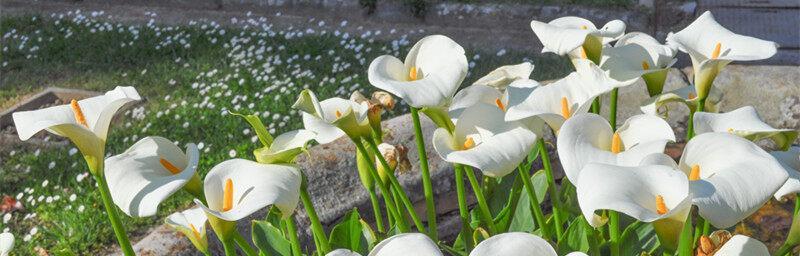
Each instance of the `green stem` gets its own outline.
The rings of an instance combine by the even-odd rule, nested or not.
[[[551,166],[548,152],[545,146],[544,139],[540,138],[537,144],[540,152],[540,156],[542,160],[543,167],[545,170],[547,181],[549,183],[548,190],[551,196],[551,202],[553,206],[553,212],[555,224],[556,236],[557,241],[562,236],[563,232],[563,227],[562,225],[563,221],[561,213],[561,203],[560,196],[557,190]]]
[[[319,240],[316,245],[318,250],[322,255],[327,254],[330,250],[330,248],[328,240],[324,230],[318,217],[315,209],[308,193],[306,189],[301,188],[300,192],[300,196],[301,200],[310,220],[311,224],[312,231]]]
[[[391,175],[386,175],[388,178],[392,186],[397,193],[398,197],[400,197],[402,203],[405,207],[408,213],[412,219],[418,231],[422,233],[426,233],[425,227],[422,223],[421,220],[415,210],[413,205],[395,176],[390,174]],[[367,142],[379,160],[382,166],[386,170],[391,170],[387,162],[383,156],[380,152],[376,144],[373,140],[367,139]],[[374,168],[376,166],[370,165]]]
[[[385,231],[383,223],[383,218],[382,213],[380,207],[380,203],[378,200],[376,193],[373,189],[369,189],[371,190],[368,190],[373,209],[373,211],[377,228],[379,233],[384,233]]]
[[[530,207],[533,212],[537,225],[541,228],[542,232],[542,236],[546,239],[550,239],[550,232],[549,227],[546,223],[541,207],[540,202],[536,194],[531,181],[531,178],[527,171],[520,168],[518,168],[519,174],[523,181],[524,186],[531,204]]]
[[[693,121],[695,112],[702,112],[704,111],[705,99],[699,99],[697,107],[694,111],[690,111],[690,113],[687,126],[687,142],[695,136]]]
[[[694,241],[692,231],[693,233],[692,216],[693,214],[690,212],[684,225],[682,231],[680,235],[680,239],[678,244],[678,248],[677,255],[682,256],[692,256],[693,242]]]
[[[480,216],[487,227],[490,234],[491,235],[497,234],[497,230],[494,224],[492,215],[490,211],[482,189],[480,185],[477,180],[472,167],[464,165],[464,170],[470,183],[477,200],[479,209]]]
[[[414,126],[415,137],[420,161],[420,167],[426,204],[426,209],[429,235],[434,242],[438,242],[437,220],[436,222],[437,215],[435,211],[435,206],[434,202],[432,184],[426,150],[420,122],[419,114],[417,108],[411,107],[411,114]]]
[[[609,122],[612,127],[612,130],[616,131],[617,123],[617,115],[618,93],[618,88],[614,88],[611,92],[610,99],[610,105]]]
[[[408,232],[408,227],[405,222],[405,218],[404,220],[399,213],[399,209],[396,208],[394,203],[391,199],[391,194],[389,190],[386,185],[382,182],[373,159],[367,152],[361,140],[357,139],[352,139],[353,142],[366,161],[369,168],[370,174],[373,178],[380,189],[386,203],[387,210],[395,219],[397,224],[397,228],[402,232]],[[382,155],[376,150],[378,156],[382,159]],[[393,179],[395,175],[386,175]],[[386,170],[390,170],[390,168],[386,168]],[[373,140],[366,140],[371,142]]]
[[[257,256],[258,254],[244,238],[239,232],[235,232],[234,231],[235,235],[233,238],[235,242],[242,251],[244,251],[245,255],[250,256]]]
[[[600,107],[601,109],[600,102],[600,98],[598,97],[593,100],[590,111],[593,113],[598,114],[600,114]]]
[[[462,225],[461,236],[465,244],[466,251],[468,252],[472,250],[472,240],[468,238],[472,233],[470,222],[469,212],[467,203],[466,199],[466,195],[463,177],[464,170],[462,165],[456,164],[454,167],[454,172],[457,194],[459,213],[461,219]]]
[[[129,256],[134,256],[135,254],[125,230],[122,224],[116,208],[112,201],[106,180],[102,175],[102,171],[93,173],[101,173],[100,175],[95,175],[95,176],[104,206],[118,242],[124,255]]]
[[[300,243],[298,238],[296,225],[294,222],[294,216],[290,217],[290,218],[283,221],[286,225],[287,231],[288,234],[290,239],[292,251],[292,255],[295,256],[301,256],[302,252],[300,247]]]
[[[786,239],[784,243],[773,255],[778,256],[790,255],[792,250],[800,241],[800,193],[797,193],[795,199],[795,205],[792,223]]]
[[[619,217],[619,213],[610,209],[608,212],[609,218],[609,231],[610,243],[611,255],[615,256],[620,255],[620,238]]]

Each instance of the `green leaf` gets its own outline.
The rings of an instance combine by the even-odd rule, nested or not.
[[[547,179],[546,174],[544,170],[540,170],[536,172],[531,178],[532,184],[534,187],[534,191],[540,204],[543,202],[545,197],[546,197],[549,186]]]
[[[362,233],[368,245],[368,251],[371,251],[375,245],[379,242],[379,240],[376,234],[369,224],[361,218],[360,222],[362,226]]]
[[[509,228],[509,232],[531,232],[536,228],[535,219],[530,207],[531,207],[530,200],[527,193],[521,193],[521,196],[519,197],[518,204]],[[548,185],[544,170],[538,170],[531,178],[532,184],[534,187],[534,191],[540,204],[541,204],[547,193]]]
[[[585,253],[589,251],[590,247],[589,238],[587,232],[591,232],[590,228],[585,223],[582,218],[575,218],[570,224],[569,226],[562,236],[558,244],[559,254],[565,254],[576,251],[580,251]]]
[[[270,147],[273,141],[273,138],[266,128],[263,123],[257,115],[246,115],[228,111],[230,114],[241,117],[249,123],[255,132],[259,140],[264,147]]]
[[[262,254],[288,256],[291,255],[291,246],[289,241],[284,236],[281,230],[267,221],[253,221],[252,228],[252,233],[253,241],[256,246],[261,252]]]
[[[641,223],[630,225],[625,229],[621,238],[622,243],[620,244],[621,255],[638,255],[642,252],[651,252],[656,250],[660,245],[657,235],[653,227],[650,223]]]
[[[330,234],[330,243],[333,248],[342,248],[357,252],[364,254],[368,251],[368,243],[363,234],[363,227],[357,209],[354,209],[346,215],[343,220],[334,226]]]

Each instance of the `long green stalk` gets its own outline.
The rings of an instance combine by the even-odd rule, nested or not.
[[[100,175],[95,175],[94,178],[96,179],[104,206],[118,242],[124,255],[129,256],[134,256],[135,254],[125,230],[122,224],[116,208],[111,198],[110,192],[102,171],[98,172],[91,172],[94,173],[101,173]]]
[[[787,237],[784,243],[773,255],[777,256],[781,256],[790,255],[792,249],[800,243],[800,193],[797,193],[795,199],[795,207],[793,213],[793,218],[791,226]]]
[[[692,231],[693,231],[692,216],[693,209],[688,216],[681,233],[679,239],[677,255],[682,256],[691,256],[694,242]]]
[[[378,200],[376,193],[373,188],[367,192],[369,192],[371,202],[373,207],[373,211],[377,228],[379,233],[384,233],[385,231],[383,223],[383,218],[382,213],[380,207],[380,203]]]
[[[234,236],[233,239],[240,249],[248,256],[255,256],[259,255],[257,253],[246,240],[239,232],[234,232]]]
[[[466,195],[464,183],[463,178],[463,174],[464,170],[462,165],[456,164],[454,166],[454,174],[456,186],[457,195],[459,211],[460,218],[462,223],[461,236],[465,244],[466,251],[468,252],[472,250],[473,247],[472,240],[468,238],[471,236],[472,232],[470,224],[470,220],[468,207],[466,199]]]
[[[403,205],[405,206],[408,213],[412,219],[419,232],[426,233],[425,227],[422,223],[413,205],[408,197],[397,179],[394,175],[386,175],[392,186],[395,190]],[[388,163],[380,152],[377,146],[373,140],[367,139],[367,143],[373,151],[384,169],[390,170]],[[375,168],[375,165],[371,165],[371,168]]]
[[[553,206],[553,213],[555,224],[555,228],[557,239],[561,237],[563,233],[563,223],[561,203],[560,196],[557,190],[551,166],[548,152],[545,146],[544,139],[540,138],[537,144],[540,152],[540,156],[542,160],[543,167],[545,171],[548,184],[549,182],[548,190],[551,196],[551,202]]]
[[[317,249],[322,255],[327,254],[330,250],[330,246],[326,235],[324,230],[318,217],[315,209],[308,193],[306,189],[300,189],[300,196],[301,200],[310,220],[311,224],[312,231],[318,240],[316,245]]]
[[[397,224],[397,228],[402,232],[408,232],[408,226],[406,225],[404,220],[399,213],[399,209],[396,208],[394,203],[391,199],[391,195],[390,191],[387,187],[381,180],[374,162],[372,158],[368,154],[361,140],[357,139],[352,139],[353,142],[366,161],[369,166],[368,170],[369,170],[371,175],[380,189],[386,204],[387,211],[395,218]],[[376,150],[378,156],[381,156],[380,159],[383,159],[381,154]],[[393,179],[393,175],[386,175]],[[373,140],[366,140],[371,142]],[[387,167],[386,170],[390,170]]]
[[[610,245],[611,255],[616,256],[620,255],[620,238],[619,217],[619,213],[610,209],[608,212],[609,218],[609,229]]]
[[[530,207],[533,212],[536,223],[541,228],[543,237],[549,240],[551,235],[549,227],[546,223],[540,203],[541,202],[538,198],[533,187],[530,176],[527,171],[520,168],[518,168],[519,175],[521,177],[530,202]]]
[[[290,240],[292,251],[292,255],[295,256],[301,256],[302,252],[300,247],[300,243],[298,238],[296,225],[294,222],[294,216],[291,217],[283,221],[285,223],[287,231]]]
[[[429,235],[434,242],[438,242],[437,219],[436,221],[437,215],[435,211],[435,207],[433,195],[432,183],[430,175],[429,167],[425,145],[420,122],[419,114],[417,108],[411,107],[411,114],[414,126],[415,137],[420,161],[420,167],[424,193],[426,202],[426,209]]]
[[[693,126],[694,114],[697,112],[702,112],[704,111],[705,99],[699,99],[697,107],[694,111],[690,111],[687,127],[687,142],[692,138],[693,138],[695,134],[694,131],[694,124]]]
[[[616,131],[617,123],[617,115],[618,93],[618,88],[614,88],[611,92],[610,97],[610,107],[609,118],[609,122],[612,127],[613,130]]]
[[[486,201],[485,196],[481,187],[477,180],[472,167],[464,165],[464,170],[470,183],[477,200],[478,204],[479,214],[482,220],[489,230],[487,231],[492,235],[497,234],[497,230],[494,223],[493,218],[488,206],[488,202]]]

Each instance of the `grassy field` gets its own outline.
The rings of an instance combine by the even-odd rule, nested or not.
[[[250,153],[257,145],[255,135],[243,121],[225,114],[229,111],[259,114],[274,134],[302,127],[299,114],[289,108],[300,90],[311,87],[322,98],[337,96],[346,97],[356,89],[368,94],[373,90],[366,80],[366,68],[372,59],[383,54],[403,55],[420,35],[405,35],[398,32],[395,41],[386,42],[374,39],[376,30],[354,35],[316,28],[297,28],[293,30],[276,30],[257,17],[243,18],[231,27],[223,27],[213,22],[191,22],[183,26],[160,26],[156,20],[146,24],[122,24],[108,21],[103,13],[81,13],[71,12],[49,16],[29,16],[0,19],[2,51],[0,58],[0,107],[8,107],[18,100],[47,86],[54,86],[104,91],[117,86],[135,86],[146,100],[124,114],[123,121],[111,128],[107,149],[108,155],[117,154],[145,136],[158,135],[177,141],[182,145],[192,141],[201,147],[200,173],[204,174],[216,163],[234,157],[251,158]],[[102,250],[114,242],[113,233],[104,213],[92,179],[80,155],[73,146],[49,150],[37,149],[4,148],[0,147],[0,194],[16,197],[26,209],[2,215],[0,230],[8,230],[17,237],[15,255],[35,255],[40,249],[52,253],[85,255]],[[534,79],[553,79],[564,75],[571,69],[568,62],[550,55],[516,52],[478,52],[467,48],[471,73],[465,85],[500,65],[515,64],[527,59],[536,65]],[[125,226],[133,237],[162,222],[164,217],[176,210],[190,205],[190,195],[180,192],[161,205],[158,216],[150,218],[123,218]],[[406,111],[400,107],[394,115]]]

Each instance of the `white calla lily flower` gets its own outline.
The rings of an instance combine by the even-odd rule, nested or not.
[[[171,141],[162,137],[144,137],[121,154],[113,156],[105,160],[105,175],[113,201],[126,215],[133,217],[145,217],[155,215],[161,202],[182,188],[194,178],[196,192],[200,192],[200,186],[199,177],[195,179],[199,158],[199,151],[195,144],[189,143],[185,153]]]
[[[654,96],[642,102],[640,108],[643,113],[652,114],[658,114],[662,106],[666,106],[666,104],[673,102],[678,102],[687,106],[692,112],[696,109],[699,103],[699,99],[696,95],[695,86],[688,86]],[[704,106],[704,112],[719,112],[719,102],[722,100],[723,94],[719,89],[712,87],[706,100]]]
[[[481,170],[484,175],[497,178],[502,177],[513,171],[517,166],[529,153],[538,137],[527,125],[520,122],[505,122],[504,117],[505,112],[497,106],[479,103],[464,110],[458,121],[452,134],[446,128],[438,128],[433,134],[433,146],[442,159],[448,162],[462,164],[475,167]],[[543,125],[538,120],[539,126]]]
[[[485,76],[479,79],[470,86],[459,91],[454,97],[453,102],[449,108],[449,113],[451,117],[458,117],[464,109],[478,103],[483,103],[491,105],[496,105],[505,110],[509,100],[509,95],[507,89],[510,84],[518,80],[527,80],[535,82],[529,78],[534,68],[533,64],[525,61],[524,63],[513,65],[502,66],[492,71]],[[519,97],[520,95],[514,95]]]
[[[297,155],[303,152],[310,141],[315,139],[317,137],[317,133],[309,130],[300,129],[287,132],[276,137],[268,147],[263,147],[255,150],[254,153],[257,161],[261,163],[288,163],[293,162]]]
[[[581,170],[589,163],[600,163],[624,166],[637,166],[647,156],[654,153],[662,153],[668,141],[675,141],[675,135],[668,123],[659,117],[653,115],[643,114],[630,117],[617,131],[613,132],[611,127],[607,120],[597,114],[587,113],[575,116],[566,121],[559,132],[557,142],[557,148],[563,169],[569,180],[578,185]]]
[[[196,248],[202,252],[208,252],[208,241],[206,225],[208,220],[207,216],[202,208],[198,207],[194,207],[180,212],[176,212],[170,215],[165,219],[165,223],[169,226],[185,235]]]
[[[759,209],[788,180],[788,173],[775,158],[753,143],[743,138],[727,133],[704,133],[692,138],[685,147],[678,167],[689,177],[693,199],[693,204],[698,206],[700,215],[717,228],[728,228],[739,222]]]
[[[40,131],[45,130],[57,135],[69,138],[81,152],[89,165],[92,172],[100,171],[101,166],[105,152],[105,144],[110,123],[116,112],[126,104],[130,102],[141,100],[140,94],[132,87],[117,87],[113,90],[109,91],[102,95],[81,100],[72,100],[70,104],[51,107],[37,110],[16,112],[12,115],[20,140],[27,140]]]
[[[303,119],[304,127],[308,130],[316,133],[315,140],[322,144],[327,144],[345,135],[355,138],[357,137],[369,135],[371,129],[369,124],[368,115],[369,107],[365,101],[360,104],[350,100],[335,97],[320,101],[312,91],[307,89],[302,91],[297,101],[292,107],[303,111]]]
[[[618,40],[614,47],[608,47],[603,50],[603,54],[600,65],[602,69],[607,70],[610,77],[616,80],[622,81],[635,80],[641,77],[645,82],[650,96],[654,96],[661,93],[670,67],[678,60],[675,57],[676,51],[670,47],[659,43],[658,41],[645,33],[637,32],[633,32],[627,34]]]
[[[662,245],[673,249],[677,247],[680,231],[690,211],[692,203],[688,180],[685,174],[678,171],[672,166],[643,164],[639,166],[623,166],[595,163],[589,163],[580,171],[580,179],[576,184],[578,202],[584,217],[594,228],[604,225],[607,220],[596,215],[596,210],[611,210],[625,214],[643,222],[652,222]]]
[[[558,255],[552,245],[540,237],[532,234],[520,232],[512,232],[508,233],[504,233],[493,236],[481,242],[470,252],[469,256],[556,256]]]
[[[800,193],[800,146],[794,146],[786,151],[774,151],[770,154],[777,159],[788,173],[789,177],[785,183],[778,190],[774,195],[776,200],[781,200],[783,197],[797,193]]]
[[[755,142],[764,139],[769,139],[773,141],[777,147],[783,150],[788,149],[798,136],[798,131],[791,129],[777,129],[762,121],[754,107],[750,106],[745,106],[738,109],[725,113],[709,113],[701,112],[695,113],[693,121],[695,134],[699,134],[711,132],[727,132],[747,139]]]
[[[768,249],[765,244],[757,240],[747,236],[741,235],[736,235],[722,245],[714,254],[716,256],[770,256]]]
[[[6,232],[2,233],[0,233],[0,256],[8,256],[14,246],[14,235],[10,233]]]
[[[326,256],[362,256],[358,253],[347,249],[336,249],[326,254]]]
[[[528,79],[517,80],[508,86],[508,93],[509,97],[507,107],[506,120],[510,121],[519,120],[535,116],[542,118],[553,130],[558,131],[565,120],[574,115],[588,112],[594,99],[616,87],[625,85],[608,77],[605,72],[596,65],[588,61],[580,61],[575,71],[566,77],[545,86],[541,86],[535,81]]]
[[[369,256],[400,256],[415,255],[438,256],[443,255],[441,251],[436,244],[427,235],[419,233],[405,233],[401,234],[395,235],[384,240],[377,244],[369,254]]]
[[[405,61],[389,55],[380,56],[371,62],[368,71],[368,79],[372,85],[403,99],[411,106],[416,108],[431,107],[442,107],[450,104],[453,96],[466,76],[468,65],[464,50],[458,43],[443,35],[431,35],[423,38],[414,45],[406,56]]]
[[[625,23],[620,20],[614,20],[607,23],[601,28],[598,29],[591,21],[578,17],[568,16],[555,19],[547,23],[534,20],[530,24],[533,31],[544,46],[542,52],[552,52],[562,56],[569,55],[571,59],[589,59],[598,64],[600,59],[603,46],[617,39],[623,35],[626,27]]]
[[[697,96],[703,100],[707,97],[713,82],[717,75],[725,66],[733,61],[750,61],[771,58],[777,51],[778,45],[774,42],[764,40],[752,37],[736,34],[720,25],[709,11],[706,11],[684,29],[676,33],[668,35],[667,39],[668,43],[676,45],[680,50],[689,54],[692,61],[694,73],[693,83],[696,87]]]
[[[242,159],[232,159],[223,162],[212,168],[206,176],[204,183],[204,189],[207,205],[195,198],[195,203],[201,207],[209,214],[226,221],[237,221],[267,206],[272,205],[279,208],[284,219],[292,215],[299,201],[299,194],[301,182],[301,173],[296,165],[282,164],[264,164]]]

